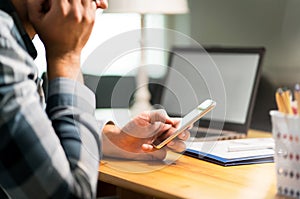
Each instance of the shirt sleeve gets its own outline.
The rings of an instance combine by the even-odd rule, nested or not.
[[[42,107],[34,79],[36,75],[33,61],[11,34],[10,23],[4,23],[0,20],[1,24],[0,39],[0,151],[0,188],[12,198],[95,198],[96,190],[100,152],[99,132],[101,128],[94,117],[95,101],[94,94],[86,87],[78,82],[62,78],[55,79],[49,82],[49,90],[46,111]]]

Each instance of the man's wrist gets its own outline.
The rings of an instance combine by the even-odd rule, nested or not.
[[[80,54],[76,53],[67,53],[67,54],[56,56],[47,55],[47,69],[48,77],[50,81],[56,78],[60,78],[61,77],[71,79],[82,82],[83,84],[83,79],[80,66]]]

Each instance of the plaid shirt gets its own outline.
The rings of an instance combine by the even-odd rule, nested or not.
[[[11,17],[0,10],[0,136],[0,198],[89,198],[95,198],[96,190],[100,152],[99,133],[101,129],[93,116],[94,112],[95,98],[93,93],[80,83],[64,78],[59,78],[49,82],[46,112],[40,102],[40,97],[37,91],[37,70],[33,60],[27,52],[22,40]]]

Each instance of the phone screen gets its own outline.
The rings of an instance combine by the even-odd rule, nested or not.
[[[163,140],[156,139],[153,144],[154,147],[158,149],[162,148],[164,146],[173,139],[195,122],[205,115],[207,113],[213,109],[216,105],[216,102],[210,99],[208,99],[206,100],[194,109],[185,116],[182,119],[179,127],[172,135],[168,137]]]

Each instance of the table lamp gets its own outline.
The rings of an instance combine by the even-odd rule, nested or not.
[[[118,13],[139,13],[141,17],[141,42],[140,40],[141,48],[141,54],[140,65],[137,72],[136,81],[137,89],[134,96],[134,103],[131,109],[133,116],[143,111],[152,109],[150,102],[151,95],[148,89],[149,77],[148,79],[147,69],[145,65],[145,50],[143,49],[145,44],[145,30],[144,32],[145,24],[145,14],[182,14],[188,12],[188,7],[187,0],[109,0],[109,7],[105,12]]]

